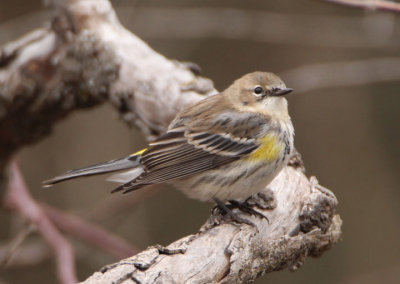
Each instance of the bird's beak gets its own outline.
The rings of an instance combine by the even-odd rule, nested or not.
[[[291,88],[285,88],[283,89],[279,89],[273,92],[272,92],[271,96],[282,96],[290,93],[294,90]]]

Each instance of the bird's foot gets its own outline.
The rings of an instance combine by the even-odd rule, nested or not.
[[[240,223],[245,224],[246,224],[255,228],[258,230],[257,226],[254,223],[247,219],[241,217],[234,213],[229,207],[231,207],[231,204],[228,204],[228,205],[221,201],[221,200],[214,198],[214,200],[217,205],[216,207],[217,207],[222,214],[223,217],[226,221],[227,219],[240,224]]]
[[[230,205],[229,203],[228,208],[231,209],[236,208],[241,211],[248,214],[262,218],[266,219],[269,224],[269,220],[267,216],[253,208],[251,204],[248,201],[251,197],[250,198],[244,201],[245,202],[241,202],[234,200],[229,200]]]

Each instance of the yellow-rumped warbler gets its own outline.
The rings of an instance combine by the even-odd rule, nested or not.
[[[123,170],[128,171],[114,175],[110,180],[122,183],[113,192],[119,191],[128,192],[153,184],[166,182],[171,183],[190,197],[204,201],[214,200],[220,205],[221,201],[236,200],[243,200],[263,190],[287,163],[293,150],[294,131],[288,111],[287,102],[283,95],[290,93],[292,89],[286,87],[279,77],[271,73],[261,72],[252,72],[237,80],[223,92],[209,97],[181,111],[171,123],[167,132],[149,145],[149,147],[127,157],[71,171],[47,181],[44,185],[50,185],[76,177],[108,173]]]

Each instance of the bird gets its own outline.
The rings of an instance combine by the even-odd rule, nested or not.
[[[294,130],[288,110],[288,105],[285,95],[292,92],[277,75],[269,72],[256,71],[245,75],[235,81],[226,89],[218,94],[212,95],[180,111],[170,124],[166,132],[150,143],[148,147],[125,157],[67,172],[44,182],[44,186],[51,186],[60,182],[79,177],[110,173],[115,173],[108,179],[121,184],[112,191],[127,193],[153,184],[170,183],[189,197],[203,201],[213,201],[238,222],[244,221],[232,215],[225,203],[231,200],[245,202],[249,197],[262,191],[287,164],[294,149]]]

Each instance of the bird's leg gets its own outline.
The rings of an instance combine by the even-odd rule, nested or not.
[[[241,202],[234,200],[229,200],[230,205],[227,206],[231,209],[234,208],[236,208],[243,212],[251,215],[258,216],[267,220],[268,224],[269,223],[269,219],[262,213],[253,208],[251,204],[249,203],[248,202],[251,197],[249,197],[249,198],[242,202]]]
[[[257,230],[257,226],[252,222],[251,221],[241,217],[234,213],[229,207],[231,205],[226,205],[225,203],[220,200],[216,198],[212,199],[214,200],[220,210],[226,214],[222,214],[225,218],[225,216],[229,217],[232,221],[239,223],[243,223],[251,226],[256,228]]]

